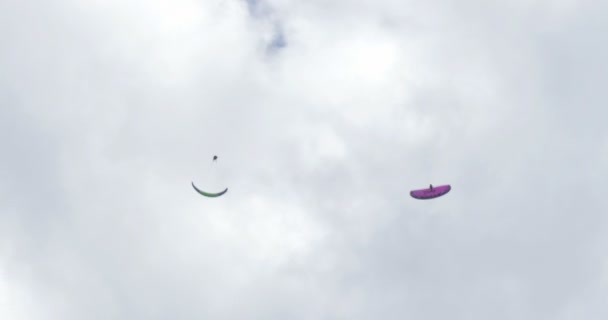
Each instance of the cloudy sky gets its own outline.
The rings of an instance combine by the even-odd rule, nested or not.
[[[0,0],[0,318],[14,320],[47,319],[222,319],[323,319],[382,320],[401,319],[591,320],[608,318],[608,199],[604,193],[608,167],[607,61],[608,3],[594,0],[513,0],[509,1],[385,0],[368,1],[220,0],[78,0],[36,1]],[[429,185],[452,184],[452,193],[431,202],[411,199],[408,191]],[[224,197],[213,199],[202,198],[191,190],[190,181],[210,191],[230,188]]]

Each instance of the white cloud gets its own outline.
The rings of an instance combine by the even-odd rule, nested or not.
[[[3,43],[0,48],[1,87],[0,132],[3,157],[0,167],[0,305],[6,300],[12,308],[0,308],[0,317],[15,319],[167,319],[343,319],[445,319],[602,319],[606,316],[605,256],[606,206],[601,187],[608,168],[603,90],[606,46],[598,40],[608,26],[602,18],[606,8],[592,2],[544,1],[493,4],[410,1],[259,2],[262,14],[252,14],[244,1],[61,2],[24,5],[9,1],[0,4]],[[454,191],[437,201],[415,201],[408,196],[409,190],[430,184],[452,183]],[[190,181],[209,189],[229,188],[227,195],[217,199],[204,199],[191,190]],[[287,46],[267,51],[279,27]]]

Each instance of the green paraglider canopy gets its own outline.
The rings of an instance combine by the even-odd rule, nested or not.
[[[228,188],[220,192],[216,193],[212,193],[203,191],[199,189],[195,186],[193,182],[192,181],[192,186],[196,192],[197,191],[200,194],[207,197],[217,197],[221,196],[227,192],[228,190]]]

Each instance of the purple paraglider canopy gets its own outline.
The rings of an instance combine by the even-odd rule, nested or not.
[[[414,190],[410,192],[410,194],[413,198],[420,199],[431,199],[439,197],[447,193],[451,190],[451,186],[449,185],[440,185],[442,186],[438,186],[424,189]]]

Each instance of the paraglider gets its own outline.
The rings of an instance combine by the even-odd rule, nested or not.
[[[204,191],[196,187],[196,186],[193,181],[192,184],[191,182],[192,186],[197,193],[206,197],[219,197],[225,194],[228,190],[228,188],[226,188],[222,191],[218,192],[210,192]],[[217,155],[214,155],[212,161],[215,163],[217,161],[218,157]]]
[[[423,200],[436,198],[444,195],[450,191],[452,186],[448,185],[443,185],[434,187],[431,183],[428,189],[411,190],[410,195],[414,198]]]
[[[195,186],[193,182],[192,183],[192,187],[193,187],[195,191],[204,196],[209,197],[217,197],[221,196],[227,192],[228,190],[228,188],[226,188],[222,191],[217,193],[212,193],[203,191],[199,189]]]

